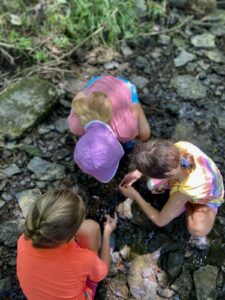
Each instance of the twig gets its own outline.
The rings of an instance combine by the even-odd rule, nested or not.
[[[151,36],[163,34],[169,33],[177,30],[181,28],[193,19],[193,16],[188,16],[190,17],[185,18],[185,20],[177,25],[176,25],[173,27],[172,28],[159,31],[151,31],[153,32],[139,34],[138,36]]]
[[[12,66],[13,65],[15,64],[15,61],[13,57],[6,51],[2,48],[0,48],[0,51],[7,60],[8,58],[8,60]]]
[[[9,49],[17,49],[17,47],[11,44],[0,42],[0,47],[3,47]]]
[[[79,48],[84,44],[90,39],[94,36],[96,35],[103,30],[111,18],[118,12],[118,8],[116,8],[106,19],[102,26],[98,28],[98,29],[88,36],[80,43],[77,45],[71,50],[67,53],[66,53],[60,57],[58,58],[61,60],[70,56]]]

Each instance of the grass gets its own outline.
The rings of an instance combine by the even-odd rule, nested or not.
[[[139,34],[151,30],[151,25],[160,18],[165,16],[166,8],[166,1],[145,1],[145,21],[141,20],[137,15],[136,10],[136,1],[134,0],[64,0],[47,0],[40,2],[37,0],[2,0],[0,11],[0,43],[4,43],[12,46],[10,51],[10,55],[37,63],[41,63],[55,58],[67,52],[75,45],[81,44],[83,40],[97,32],[88,42],[90,46],[94,39],[94,42],[106,46],[111,46],[118,47],[122,39],[135,39]]]

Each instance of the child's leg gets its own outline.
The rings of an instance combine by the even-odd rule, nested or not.
[[[81,226],[76,234],[76,240],[80,246],[80,247],[89,249],[93,251],[97,254],[98,254],[101,247],[101,236],[100,227],[98,223],[93,220],[89,219],[86,220],[85,219],[81,225]]]
[[[197,204],[186,203],[186,215],[187,227],[190,234],[194,236],[206,236],[211,230],[214,224],[217,211],[213,208],[209,206],[205,205]]]

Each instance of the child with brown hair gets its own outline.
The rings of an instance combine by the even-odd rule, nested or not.
[[[74,160],[83,172],[88,174],[94,177],[98,180],[104,183],[109,182],[114,176],[119,165],[120,160],[124,154],[124,150],[120,143],[124,143],[127,148],[130,144],[130,141],[137,139],[141,141],[146,141],[150,136],[150,129],[148,121],[139,102],[135,86],[128,80],[120,77],[106,76],[94,76],[88,83],[83,91],[78,93],[73,99],[71,112],[68,118],[69,126],[72,133],[81,137],[76,144],[74,152]]]
[[[48,192],[35,202],[31,208],[26,218],[24,233],[18,240],[17,253],[17,275],[22,289],[26,297],[30,300],[70,300],[89,300],[94,299],[95,290],[98,282],[105,278],[109,270],[111,258],[110,253],[110,236],[116,228],[117,220],[116,214],[113,219],[107,214],[102,241],[102,243],[99,224],[92,220],[85,220],[85,208],[82,200],[80,196],[68,190],[54,190]],[[97,256],[101,246],[100,258]]]
[[[197,147],[191,143],[182,141],[174,144],[171,141],[159,139],[153,139],[147,142],[137,145],[132,158],[136,170],[127,174],[122,181],[120,185],[120,189],[124,196],[134,199],[139,206],[152,222],[161,227],[167,224],[186,209],[186,214],[187,228],[191,235],[196,237],[205,236],[210,232],[213,226],[218,208],[224,201],[224,192],[223,179],[215,163],[204,153]],[[162,186],[170,188],[170,196],[164,207],[159,211],[146,202],[136,190],[131,185],[143,175],[150,177],[148,185],[153,192],[159,192],[158,187],[162,190]]]

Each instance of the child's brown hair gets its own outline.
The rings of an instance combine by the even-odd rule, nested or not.
[[[181,151],[174,145],[172,141],[168,140],[158,139],[152,139],[148,141],[149,142],[138,144],[133,152],[132,159],[132,163],[140,172],[146,176],[153,178],[160,179],[168,178],[169,179],[177,174],[179,167],[184,168],[190,173],[195,167],[194,158],[186,151]],[[185,159],[186,165],[182,164],[183,159]]]
[[[34,203],[30,209],[26,218],[24,234],[26,239],[32,239],[32,245],[36,248],[54,248],[63,244],[71,240],[79,228],[85,217],[85,208],[82,200],[78,194],[76,194],[69,190],[53,190],[47,192],[36,201]]]

